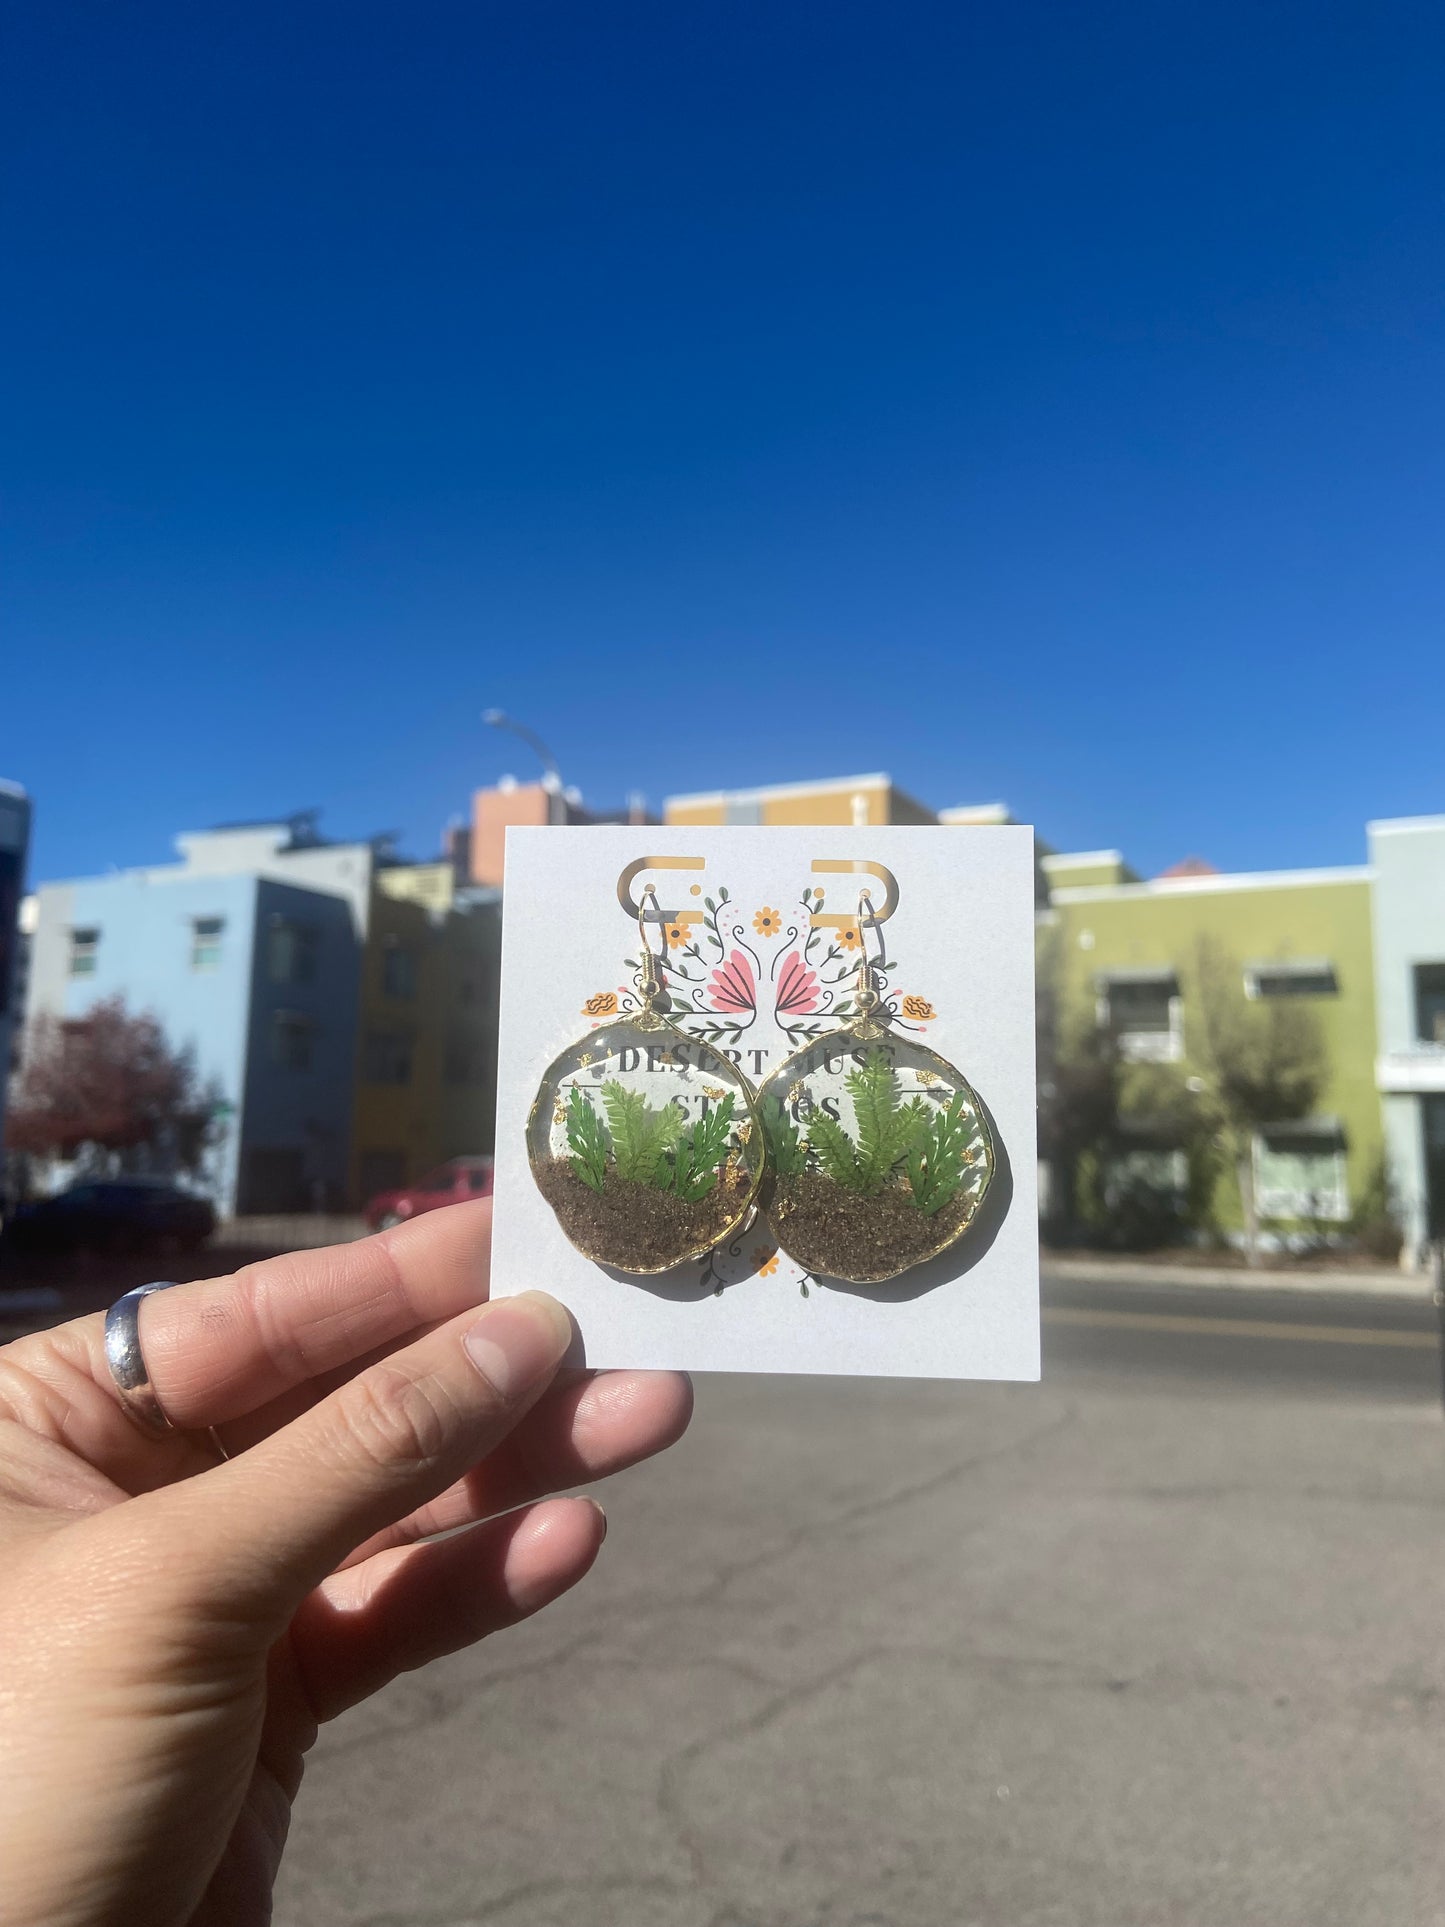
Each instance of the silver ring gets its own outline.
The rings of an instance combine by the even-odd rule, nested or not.
[[[159,1436],[176,1429],[163,1410],[149,1378],[139,1340],[138,1321],[140,1302],[151,1293],[171,1288],[174,1280],[140,1285],[125,1293],[107,1311],[103,1336],[107,1363],[118,1394],[128,1413],[150,1434]]]

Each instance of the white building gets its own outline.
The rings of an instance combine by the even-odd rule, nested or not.
[[[1431,1239],[1445,1239],[1445,815],[1372,822],[1369,832],[1374,881],[1374,933],[1378,1037],[1377,1078],[1396,1208],[1405,1232],[1405,1263],[1419,1265]]]

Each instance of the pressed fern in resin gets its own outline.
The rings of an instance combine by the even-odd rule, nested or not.
[[[612,1152],[617,1176],[625,1180],[668,1188],[658,1180],[666,1154],[682,1135],[683,1115],[674,1104],[650,1107],[641,1091],[629,1089],[614,1079],[602,1085],[602,1096],[611,1132]]]
[[[991,1140],[977,1099],[967,1083],[933,1052],[875,1028],[872,1039],[853,1039],[843,1032],[794,1054],[769,1080],[760,1100],[775,1175],[763,1201],[781,1246],[808,1271],[863,1282],[881,1282],[940,1252],[968,1227],[993,1173]]]
[[[610,1142],[605,1125],[580,1088],[574,1087],[570,1093],[566,1113],[567,1144],[571,1153],[570,1164],[575,1175],[594,1192],[602,1191]]]
[[[807,1143],[820,1169],[843,1188],[869,1196],[880,1193],[894,1169],[929,1125],[928,1110],[921,1098],[902,1104],[900,1081],[884,1054],[877,1049],[866,1055],[862,1066],[845,1077],[845,1085],[854,1107],[857,1132],[856,1142],[836,1119],[821,1110],[810,1124]]]
[[[677,1100],[652,1105],[644,1091],[615,1078],[593,1087],[572,1083],[557,1116],[565,1128],[566,1153],[533,1162],[536,1180],[573,1242],[589,1254],[625,1269],[656,1271],[704,1250],[736,1220],[755,1188],[757,1150],[750,1163],[737,1125],[735,1092],[710,1097],[706,1108],[691,1121]]]

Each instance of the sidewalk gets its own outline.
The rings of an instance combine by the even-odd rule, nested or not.
[[[279,1214],[235,1217],[221,1220],[212,1240],[213,1246],[242,1249],[254,1248],[269,1251],[301,1250],[354,1241],[367,1235],[367,1227],[360,1215]]]
[[[1045,1279],[1064,1284],[1198,1288],[1253,1292],[1289,1292],[1320,1295],[1374,1296],[1427,1302],[1434,1288],[1429,1272],[1405,1273],[1392,1263],[1359,1263],[1351,1267],[1274,1266],[1251,1269],[1240,1266],[1196,1264],[1169,1255],[1086,1253],[1056,1253],[1041,1251],[1041,1273]],[[221,1223],[213,1242],[220,1247],[274,1251],[307,1249],[354,1240],[368,1234],[360,1216],[294,1216],[238,1217]]]
[[[1258,1268],[1195,1265],[1162,1258],[1092,1254],[1083,1257],[1041,1252],[1041,1276],[1048,1282],[1117,1286],[1199,1288],[1241,1292],[1286,1292],[1316,1295],[1371,1296],[1429,1302],[1434,1282],[1428,1272],[1407,1273],[1387,1264],[1351,1268],[1262,1267]]]

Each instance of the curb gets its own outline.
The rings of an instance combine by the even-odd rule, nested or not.
[[[1431,1303],[1434,1288],[1429,1273],[1407,1273],[1391,1269],[1315,1271],[1182,1266],[1175,1264],[1118,1264],[1084,1259],[1050,1258],[1045,1254],[1041,1259],[1041,1278],[1047,1282],[1101,1285],[1122,1288],[1196,1288],[1251,1293],[1279,1293],[1389,1298],[1414,1303]]]

